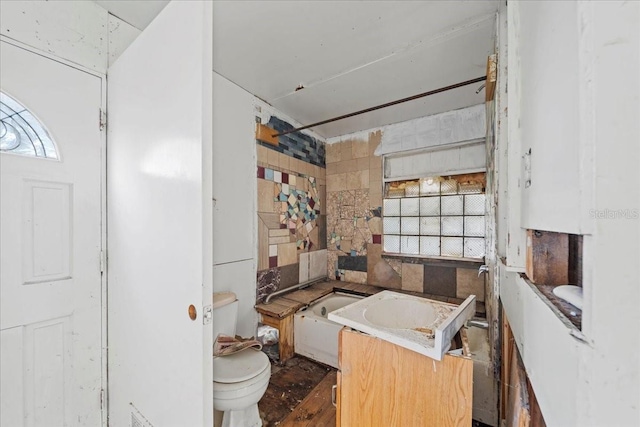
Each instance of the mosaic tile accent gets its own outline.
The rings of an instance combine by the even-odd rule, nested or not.
[[[326,167],[325,146],[324,142],[318,140],[308,135],[301,132],[296,132],[278,137],[279,143],[277,147],[263,142],[259,140],[255,140],[258,144],[267,148],[273,150],[286,154],[292,157],[320,167]],[[272,115],[267,125],[278,132],[286,131],[295,128],[292,125]]]
[[[372,236],[372,240],[374,244],[381,244],[382,242],[381,235],[379,234],[373,234]]]
[[[366,244],[372,242],[372,233],[367,224],[374,216],[369,208],[369,190],[349,190],[337,192],[329,192],[327,203],[328,218],[327,229],[327,248],[331,250],[338,250],[342,254],[353,256],[359,256],[366,255]]]
[[[259,212],[268,211],[275,213],[276,224],[267,225],[268,233],[268,244],[280,246],[266,248],[269,258],[262,265],[272,267],[280,267],[296,262],[293,258],[301,252],[326,248],[326,216],[319,222],[322,202],[320,198],[320,188],[316,177],[300,175],[296,177],[295,173],[285,173],[269,168],[264,168],[265,179],[258,178],[259,196]],[[288,230],[288,233],[277,233],[273,230]],[[289,183],[279,182],[286,178]],[[284,246],[290,244],[286,251]],[[272,176],[271,180],[265,178]],[[266,244],[260,241],[260,245]]]

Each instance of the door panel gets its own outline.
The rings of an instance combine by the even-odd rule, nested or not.
[[[211,283],[206,281],[206,269],[212,270],[212,259],[205,245],[211,245],[211,220],[204,213],[211,202],[210,187],[203,184],[211,165],[211,157],[202,155],[210,146],[210,118],[204,114],[203,107],[211,104],[211,64],[205,62],[205,49],[211,49],[211,40],[205,37],[205,21],[212,19],[205,12],[205,2],[170,2],[108,70],[108,151],[107,168],[109,305],[109,420],[115,426],[128,426],[131,419],[147,419],[153,426],[208,426],[213,415],[211,360],[212,349],[211,324],[203,324],[202,307],[211,304]],[[198,312],[195,320],[189,319],[188,308],[192,304]]]
[[[64,425],[92,426],[101,425],[102,353],[102,292],[100,264],[101,238],[101,179],[103,142],[97,119],[102,100],[102,80],[95,76],[4,42],[0,43],[1,90],[19,102],[44,124],[58,148],[58,160],[0,153],[0,252],[0,339],[2,391],[0,425],[21,426],[41,426]]]

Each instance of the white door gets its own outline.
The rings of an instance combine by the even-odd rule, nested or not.
[[[57,149],[57,159],[0,153],[0,235],[1,239],[0,290],[0,365],[1,393],[0,426],[97,426],[101,424],[102,355],[101,330],[101,159],[103,144],[98,118],[101,105],[102,79],[95,76],[7,43],[0,42],[0,84],[2,92],[23,106],[45,126]],[[33,122],[17,122],[28,113],[19,111],[15,104],[4,104],[2,116],[4,126],[0,129],[6,138],[15,137],[16,129],[22,125],[42,133]],[[30,131],[22,133],[18,130],[18,139],[32,138]]]
[[[212,69],[210,59],[212,46],[210,2],[173,2],[169,3],[108,70],[107,196],[108,214],[108,264],[109,286],[108,301],[109,383],[109,421],[112,426],[151,425],[158,427],[196,427],[212,425],[212,327],[203,316],[203,307],[211,304],[212,237],[211,232],[211,91]],[[191,304],[196,310],[194,321],[188,316]]]

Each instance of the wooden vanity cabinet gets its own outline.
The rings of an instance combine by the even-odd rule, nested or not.
[[[384,426],[389,427],[427,427],[472,426],[473,362],[470,357],[446,354],[441,362],[372,336],[344,327],[339,334],[339,370],[337,379],[336,406],[336,427]]]

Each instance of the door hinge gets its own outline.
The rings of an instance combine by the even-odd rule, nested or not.
[[[100,272],[103,273],[105,272],[106,264],[106,255],[104,251],[100,251]]]
[[[100,108],[99,111],[99,130],[102,131],[106,128],[107,124],[107,116],[105,111]]]

